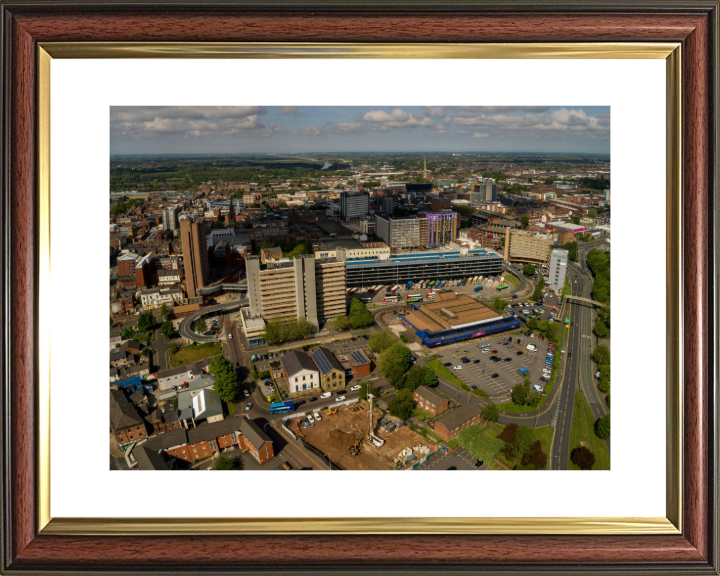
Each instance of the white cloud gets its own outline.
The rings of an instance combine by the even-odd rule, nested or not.
[[[486,138],[490,137],[490,134],[486,133],[482,133],[476,132],[471,136],[474,138]]]
[[[432,117],[443,117],[445,114],[445,107],[422,107],[422,112],[425,116]]]
[[[318,128],[313,126],[306,126],[300,129],[296,134],[303,136],[314,136],[312,137],[321,136],[326,136],[329,132],[328,128],[324,125]]]
[[[365,130],[365,126],[360,122],[350,122],[348,123],[339,123],[334,127],[334,131],[336,134],[345,135],[355,133],[363,133]]]
[[[433,120],[421,114],[408,114],[401,109],[397,108],[390,113],[380,110],[375,110],[365,113],[362,118],[365,121],[373,124],[372,131],[386,131],[390,128],[409,129],[420,127],[436,128],[440,126]]]
[[[110,109],[110,122],[123,121],[132,122],[153,120],[157,118],[177,119],[182,118],[240,118],[255,115],[263,115],[267,113],[266,108],[259,106],[240,106],[236,107],[218,106],[179,107],[163,106],[153,106],[149,107],[133,106],[115,106]]]
[[[123,138],[138,139],[173,136],[180,136],[184,138],[231,137],[269,137],[283,132],[274,123],[264,124],[256,114],[245,117],[228,117],[209,120],[205,119],[169,118],[157,117],[149,121],[137,122],[121,122],[114,124],[111,128],[112,135]]]

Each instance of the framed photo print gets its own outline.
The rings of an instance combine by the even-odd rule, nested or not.
[[[717,200],[717,2],[594,4],[263,3],[37,2],[3,2],[2,101],[2,411],[2,569],[9,574],[212,571],[219,573],[718,573]]]

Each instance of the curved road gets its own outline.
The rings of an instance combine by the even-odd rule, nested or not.
[[[191,328],[193,323],[201,317],[211,315],[217,312],[238,308],[242,306],[248,305],[248,300],[235,300],[230,302],[207,307],[192,313],[184,318],[181,322],[179,328],[179,332],[182,337],[189,341],[204,342],[210,342],[218,340],[215,336],[206,336],[195,333]]]

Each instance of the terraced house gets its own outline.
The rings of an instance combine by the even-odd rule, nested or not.
[[[311,357],[320,372],[320,377],[321,387],[326,391],[333,391],[333,389],[342,388],[345,384],[345,371],[339,361],[331,351],[323,347],[318,347],[311,352]]]

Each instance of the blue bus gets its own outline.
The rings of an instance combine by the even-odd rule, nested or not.
[[[413,285],[413,281],[408,281],[406,285],[405,284],[405,289],[406,291],[410,289]]]
[[[294,412],[295,408],[294,401],[285,401],[287,402],[272,403],[270,407],[271,410],[271,414],[280,414]]]

